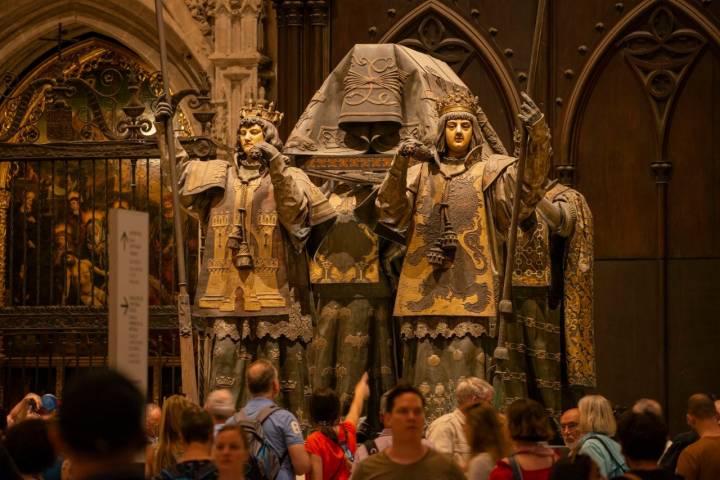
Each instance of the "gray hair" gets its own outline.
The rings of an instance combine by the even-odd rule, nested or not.
[[[227,389],[219,389],[211,392],[208,396],[205,405],[205,409],[215,418],[224,420],[233,415],[235,411],[232,392]]]
[[[476,377],[467,377],[459,381],[455,391],[456,401],[458,405],[460,405],[473,400],[476,399],[484,401],[491,401],[494,395],[494,388],[486,381]]]
[[[663,414],[661,404],[656,400],[647,398],[643,398],[636,401],[633,406],[632,411],[639,414],[644,413],[651,413],[661,418]]]
[[[617,428],[611,404],[606,398],[600,395],[586,395],[579,400],[578,407],[580,413],[579,428],[582,433],[603,433],[611,437],[615,435]]]

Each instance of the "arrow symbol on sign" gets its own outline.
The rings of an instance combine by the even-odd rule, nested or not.
[[[123,297],[123,302],[120,306],[124,311],[124,315],[127,315],[127,310],[128,312],[129,305],[128,301],[126,297]]]
[[[126,249],[127,244],[128,240],[128,236],[126,232],[123,232],[121,236],[121,241],[123,244],[123,251],[127,250]]]

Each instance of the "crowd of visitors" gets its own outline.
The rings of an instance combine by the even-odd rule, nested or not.
[[[290,480],[304,476],[308,480],[442,479],[495,480],[720,480],[720,403],[705,393],[689,397],[686,418],[690,431],[670,440],[659,402],[643,398],[622,414],[615,413],[609,401],[600,395],[588,395],[554,421],[537,401],[519,398],[500,412],[493,407],[494,388],[482,379],[466,378],[458,383],[456,393],[457,409],[426,426],[424,395],[413,386],[401,384],[382,394],[379,415],[383,430],[358,444],[358,432],[366,398],[370,395],[367,374],[359,380],[346,413],[337,393],[325,387],[312,392],[309,407],[310,425],[306,426],[275,402],[280,390],[277,372],[271,363],[259,359],[247,369],[246,383],[252,398],[237,412],[230,391],[211,391],[202,407],[177,394],[164,400],[162,406],[146,405],[138,387],[114,370],[95,371],[75,378],[63,391],[62,403],[52,395],[27,394],[0,423],[0,479],[87,480],[219,480],[270,479]]]

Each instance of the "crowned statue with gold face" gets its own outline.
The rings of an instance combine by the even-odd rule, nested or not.
[[[313,303],[310,292],[305,248],[314,228],[333,220],[336,214],[324,195],[301,170],[290,166],[288,158],[280,153],[282,145],[276,126],[284,116],[272,107],[249,103],[242,110],[238,129],[236,155],[231,160],[183,161],[179,183],[181,198],[185,206],[199,217],[206,227],[204,250],[192,315],[207,318],[212,326],[210,355],[206,363],[209,388],[229,388],[235,395],[238,406],[243,403],[245,370],[254,359],[263,358],[275,364],[280,374],[281,391],[280,400],[302,420],[304,416],[308,382],[305,349],[312,336]]]
[[[438,128],[435,145],[425,145],[414,139],[403,140],[378,193],[376,204],[380,224],[405,237],[407,251],[400,275],[393,315],[399,319],[403,353],[403,378],[421,389],[428,401],[428,416],[431,420],[453,409],[453,394],[457,381],[463,377],[473,376],[489,379],[499,314],[497,309],[503,268],[505,241],[509,229],[514,195],[520,194],[520,221],[530,218],[544,193],[550,161],[550,136],[543,114],[526,94],[519,115],[530,136],[529,150],[520,193],[515,191],[517,159],[507,155],[477,102],[467,89],[456,87],[437,102]],[[518,382],[526,382],[526,372],[517,370]]]

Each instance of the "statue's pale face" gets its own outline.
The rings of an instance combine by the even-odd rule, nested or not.
[[[264,135],[262,127],[257,124],[246,127],[244,126],[239,129],[238,138],[242,149],[247,157],[249,157],[249,153],[252,147],[258,143],[264,141]]]
[[[445,128],[445,140],[448,147],[448,155],[454,157],[462,157],[467,153],[473,132],[472,122],[468,120],[458,119],[453,120],[447,120]]]

